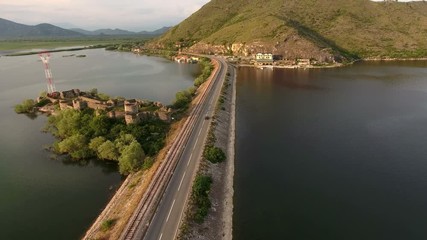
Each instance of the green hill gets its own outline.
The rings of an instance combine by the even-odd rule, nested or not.
[[[427,2],[419,2],[402,3],[396,2],[374,2],[367,0],[267,0],[212,0],[195,13],[178,25],[174,27],[156,41],[156,46],[172,48],[180,46],[190,51],[209,53],[231,53],[239,55],[248,55],[260,52],[271,52],[287,59],[302,58],[314,58],[325,61],[333,59],[349,60],[361,58],[397,57],[401,58],[420,57],[427,57]]]

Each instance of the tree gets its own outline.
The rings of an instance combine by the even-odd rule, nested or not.
[[[96,137],[91,140],[89,144],[89,149],[90,149],[95,152],[97,152],[100,145],[101,146],[105,141],[106,143],[106,141],[105,137],[99,136],[100,137]]]
[[[108,129],[110,129],[110,119],[105,115],[101,114],[92,118],[89,124],[90,128],[92,129],[94,137],[95,136],[104,136],[108,134]]]
[[[58,149],[60,153],[69,153],[72,158],[75,159],[82,159],[90,157],[92,155],[87,145],[87,141],[86,137],[80,134],[76,134],[69,137],[67,138],[58,143]]]
[[[112,142],[108,140],[106,141],[98,147],[97,152],[98,159],[99,158],[107,160],[113,160],[117,161],[119,158],[119,153],[116,148],[113,142]]]
[[[128,174],[135,171],[139,169],[145,156],[145,154],[140,144],[135,140],[129,145],[124,148],[120,157],[119,158],[119,170],[121,174]]]
[[[56,136],[62,138],[66,138],[76,134],[80,132],[79,129],[80,131],[81,126],[86,126],[83,124],[81,124],[81,116],[79,112],[75,110],[71,109],[65,109],[67,110],[62,110],[57,116],[53,116],[53,115],[49,117],[49,125],[52,133]]]
[[[116,147],[120,154],[122,154],[125,148],[135,141],[136,141],[135,137],[133,135],[124,133],[122,132],[118,138],[114,141]]]

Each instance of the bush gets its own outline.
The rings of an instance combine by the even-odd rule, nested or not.
[[[101,231],[105,232],[109,230],[113,227],[116,222],[116,220],[114,219],[110,219],[103,221],[101,224]]]
[[[211,207],[211,203],[209,199],[208,194],[210,190],[212,182],[212,178],[210,176],[198,175],[197,174],[192,190],[192,197],[196,207],[196,211],[194,216],[194,220],[199,223],[203,222],[204,218],[208,213],[209,208]]]
[[[217,163],[222,162],[226,159],[226,156],[222,149],[211,145],[207,145],[205,150],[204,153],[204,155],[205,159],[213,163]]]
[[[185,90],[176,93],[176,99],[173,105],[173,106],[175,109],[179,109],[181,108],[186,109],[191,101],[192,99],[192,95],[190,91],[189,90]]]
[[[29,113],[33,112],[33,109],[35,105],[35,101],[32,99],[26,99],[28,100],[24,100],[22,103],[15,106],[15,112],[18,113]]]

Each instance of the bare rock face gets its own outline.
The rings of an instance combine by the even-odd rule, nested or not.
[[[258,53],[271,53],[284,60],[307,59],[313,59],[319,62],[332,62],[339,61],[342,57],[335,54],[331,48],[323,48],[318,46],[312,42],[294,33],[283,38],[283,40],[275,42],[270,42],[256,41],[249,43],[234,43],[228,46],[226,45],[217,45],[200,42],[192,46],[187,50],[188,52],[206,54],[219,54],[219,55],[231,53],[236,56],[243,56],[245,57],[252,56]]]
[[[221,45],[214,45],[201,42],[195,44],[188,49],[188,52],[194,53],[209,54],[221,54],[219,55],[225,54],[227,53],[227,49],[225,46]]]

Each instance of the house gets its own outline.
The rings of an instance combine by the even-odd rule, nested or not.
[[[273,58],[273,54],[269,53],[257,53],[255,56],[256,63],[259,65],[272,65],[274,61]]]
[[[311,60],[309,59],[298,59],[297,61],[297,65],[300,67],[307,67],[311,65]]]

